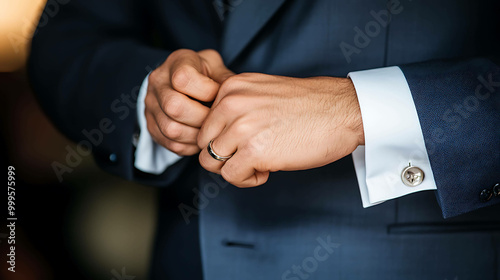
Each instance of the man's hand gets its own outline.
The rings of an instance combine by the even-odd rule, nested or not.
[[[355,90],[350,79],[343,78],[320,77],[303,79],[250,73],[233,76],[223,83],[211,110],[202,127],[198,139],[199,148],[203,149],[199,157],[201,165],[209,171],[220,174],[229,182],[240,187],[250,187],[260,185],[266,182],[270,172],[279,171],[303,170],[323,166],[352,153],[358,145],[364,145],[364,134],[360,109]],[[212,149],[220,156],[234,155],[225,162],[217,161],[208,154],[207,145],[213,139]]]
[[[181,156],[194,155],[200,151],[197,145],[198,132],[210,109],[199,102],[211,102],[215,99],[221,83],[233,73],[225,67],[220,55],[215,50],[207,50],[196,52],[189,50],[179,50],[172,53],[163,64],[150,74],[147,94],[145,98],[145,114],[148,130],[155,141],[171,151]]]

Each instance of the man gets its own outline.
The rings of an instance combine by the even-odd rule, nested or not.
[[[163,187],[152,271],[152,279],[496,279],[500,278],[499,191],[500,146],[498,109],[500,72],[497,60],[499,40],[498,1],[367,1],[200,1],[89,1],[48,4],[46,11],[56,8],[60,11],[37,30],[30,62],[31,79],[43,107],[59,128],[75,141],[89,141],[97,163],[105,170],[131,180]],[[64,168],[54,167],[58,176],[64,176]]]

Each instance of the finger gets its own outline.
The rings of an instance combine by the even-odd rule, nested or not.
[[[197,100],[205,102],[210,102],[214,100],[219,88],[219,84],[208,76],[205,72],[205,68],[200,57],[197,54],[196,57],[188,56],[181,58],[171,67],[171,82],[173,89],[189,96]]]
[[[211,146],[212,152],[222,157],[230,156],[236,152],[239,139],[236,139],[229,135],[224,130],[217,138],[213,139]],[[220,171],[225,162],[216,159],[209,154],[208,145],[203,148],[200,154],[199,159],[201,166],[207,170],[211,172],[220,174]]]
[[[268,181],[269,175],[269,171],[259,171],[255,169],[253,165],[254,161],[246,154],[245,150],[240,150],[235,153],[222,167],[220,173],[225,180],[230,183],[238,187],[243,188],[253,187],[258,186],[263,184]]]
[[[230,125],[226,126],[218,136],[214,137],[211,145],[214,152],[218,155],[224,157],[232,155],[236,152],[239,146],[245,139],[249,135],[241,130],[247,129],[245,128],[242,129],[240,125]]]
[[[255,93],[259,90],[262,92],[263,88],[258,82],[254,82],[246,78],[250,75],[244,74],[240,74],[238,75],[234,75],[228,78],[220,87],[216,97],[212,104],[212,108],[220,105],[223,100],[227,101],[227,99],[230,95],[235,94],[249,92]],[[241,102],[228,102],[228,109],[242,108],[246,108],[246,106],[241,107]],[[251,95],[239,94],[238,100],[241,101],[240,97],[251,97]],[[248,99],[252,101],[252,98]],[[243,103],[244,106],[247,103]]]
[[[201,127],[202,124],[208,114],[210,109],[207,107],[181,93],[168,89],[166,92],[158,94],[158,101],[161,105],[161,108],[164,113],[165,114],[172,119],[180,123],[197,128]]]
[[[224,128],[232,124],[253,106],[249,106],[253,100],[245,98],[232,98],[226,97],[217,105],[213,105],[211,110],[202,125],[198,139],[198,143],[201,148],[205,147],[209,142],[220,134]],[[244,126],[239,128],[239,131],[250,128],[246,125],[242,125]]]
[[[206,170],[213,173],[220,174],[221,169],[224,164],[224,162],[215,160],[208,152],[206,147],[202,149],[199,155],[199,162],[202,167]]]
[[[245,139],[250,135],[249,131],[250,127],[243,125],[237,123],[239,122],[235,122],[221,131],[219,135],[214,138],[211,145],[212,152],[219,156],[224,157],[230,156],[236,153],[240,144],[240,143],[244,143]],[[218,160],[213,157],[208,152],[208,143],[205,147],[201,147],[202,151],[200,154],[200,164],[207,170],[216,173],[220,174],[222,166],[224,165],[224,162]],[[212,139],[208,141],[210,142]]]
[[[208,49],[210,50],[203,50],[198,53],[202,59],[205,64],[205,68],[207,72],[207,75],[218,83],[221,84],[230,77],[235,75],[235,73],[228,69],[225,65],[221,56],[217,51]]]
[[[206,147],[210,141],[220,135],[226,126],[226,121],[221,115],[214,111],[211,111],[206,118],[203,123],[200,129],[197,140],[198,146],[202,149]]]
[[[180,123],[171,119],[167,116],[160,110],[159,112],[155,114],[155,121],[157,124],[160,131],[164,137],[172,141],[186,144],[197,145],[197,138],[199,131],[199,129]]]
[[[147,128],[151,136],[156,143],[164,147],[170,151],[180,156],[189,156],[197,154],[200,150],[197,145],[179,143],[168,139],[162,134],[157,124],[153,121],[154,117],[149,114],[146,118],[148,119],[147,124]]]

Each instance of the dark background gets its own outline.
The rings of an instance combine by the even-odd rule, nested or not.
[[[63,175],[63,182],[59,181],[52,167],[53,162],[65,163],[67,149],[75,149],[75,145],[56,130],[41,110],[27,80],[25,66],[31,37],[46,0],[0,0],[0,114],[0,160],[5,177],[0,206],[2,215],[0,226],[0,279],[27,279],[31,280],[46,279],[119,279],[111,271],[115,271],[122,277],[124,267],[126,275],[146,280],[156,218],[156,189],[131,183],[109,175],[97,168],[91,156],[84,157],[74,171]],[[8,272],[7,255],[10,246],[7,242],[7,166],[15,167],[16,193],[16,273]]]

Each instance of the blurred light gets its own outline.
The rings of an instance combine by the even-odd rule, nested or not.
[[[12,72],[24,67],[29,49],[29,45],[46,1],[47,0],[0,0],[0,72]]]

